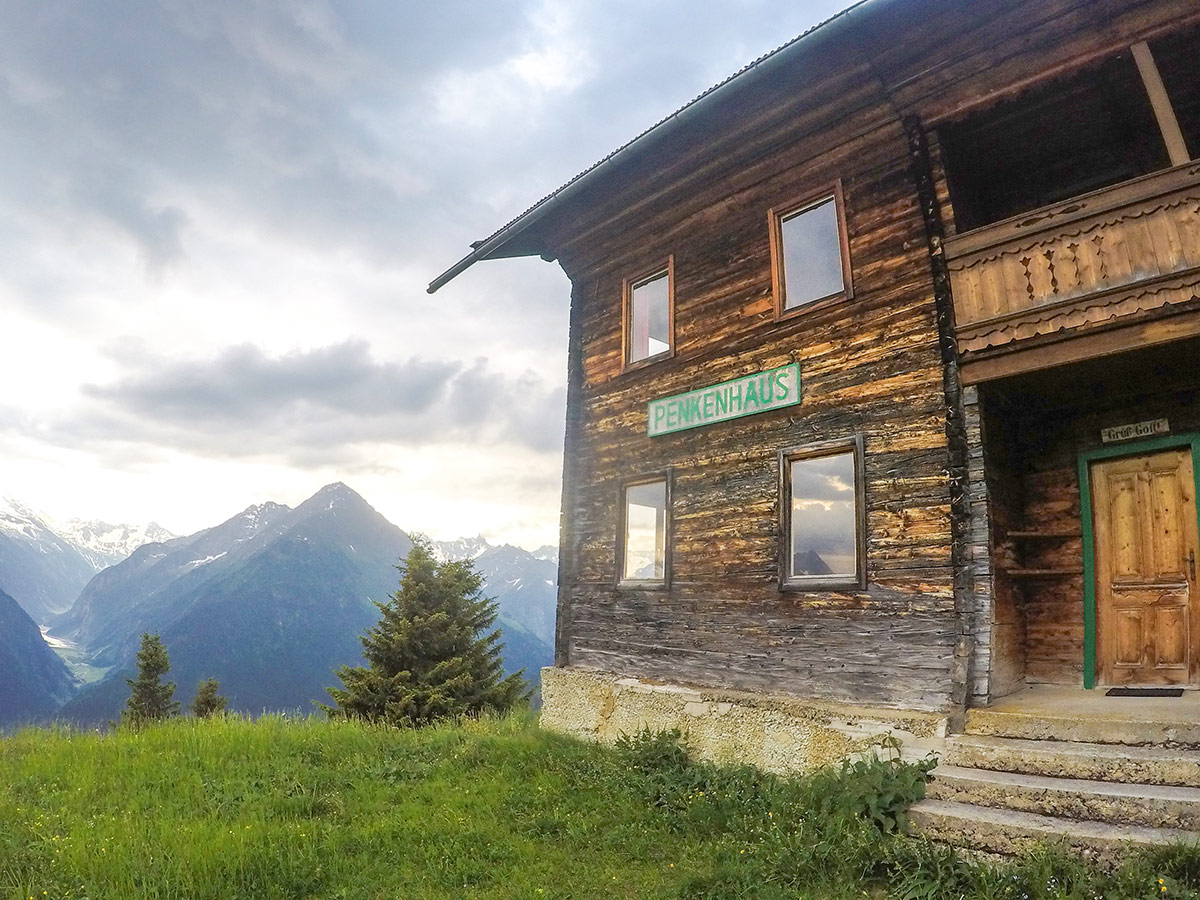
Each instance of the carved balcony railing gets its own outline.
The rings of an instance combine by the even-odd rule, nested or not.
[[[946,239],[946,254],[950,271],[960,350],[967,353],[1008,346],[1032,337],[1092,325],[1195,299],[1200,292],[1200,163],[1193,162]]]

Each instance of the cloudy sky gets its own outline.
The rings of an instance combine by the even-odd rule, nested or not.
[[[556,0],[438,0],[434,2],[260,0],[0,0],[0,491],[56,516],[159,523],[181,534],[214,524],[265,499],[296,504],[330,481],[345,481],[399,526],[443,538],[475,534],[532,547],[557,540],[569,285],[558,267],[533,259],[480,263],[431,298],[424,287],[469,247],[583,169],[734,70],[835,12],[845,2]]]

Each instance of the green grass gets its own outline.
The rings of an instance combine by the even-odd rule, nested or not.
[[[1086,898],[1198,897],[1200,854],[1185,850],[1134,859],[1116,874],[1105,874],[1049,851],[1000,869],[968,863],[949,851],[884,830],[921,786],[918,770],[882,762],[787,782],[752,770],[691,764],[669,738],[645,735],[610,750],[542,732],[526,716],[407,731],[320,720],[179,720],[139,732],[91,733],[30,729],[0,741],[0,900],[88,900],[278,898],[683,898],[698,900],[873,897]]]

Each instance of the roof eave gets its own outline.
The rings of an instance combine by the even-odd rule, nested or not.
[[[530,227],[557,209],[617,164],[626,160],[635,152],[643,152],[672,135],[696,116],[704,112],[718,96],[725,96],[734,86],[743,89],[786,63],[803,46],[807,51],[817,39],[831,40],[846,27],[851,13],[873,0],[859,0],[851,6],[754,62],[733,76],[709,90],[540,201],[490,237],[472,245],[472,251],[432,281],[427,288],[427,293],[434,293],[480,260],[511,257],[540,255],[545,259],[553,259],[544,248],[523,250],[504,253],[503,248]]]

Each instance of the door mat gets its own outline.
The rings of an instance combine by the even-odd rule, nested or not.
[[[1137,688],[1115,687],[1109,689],[1104,696],[1113,697],[1181,697],[1184,689],[1178,688]]]

